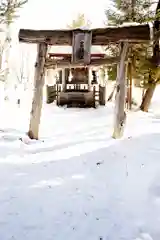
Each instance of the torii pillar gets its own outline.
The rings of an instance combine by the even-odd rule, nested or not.
[[[34,93],[32,103],[32,107],[30,115],[30,123],[29,127],[28,136],[32,139],[38,139],[39,128],[40,124],[41,113],[43,100],[43,89],[45,81],[45,63],[47,52],[47,44],[43,43],[39,43],[37,47],[37,58],[35,66],[34,88]]]

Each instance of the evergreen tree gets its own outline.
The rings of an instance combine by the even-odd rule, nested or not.
[[[86,18],[84,13],[79,13],[76,18],[77,19],[75,19],[71,22],[72,23],[67,26],[67,27],[72,29],[73,27],[73,29],[76,28],[84,28],[82,27],[86,28],[90,28],[91,26],[91,22],[87,19]]]
[[[153,2],[154,1],[148,0],[112,0],[113,6],[112,10],[106,10],[105,13],[108,21],[108,25],[121,25],[125,23],[131,22],[142,23],[150,21],[154,19],[155,15],[155,13],[152,8]]]
[[[131,60],[132,68],[134,70],[132,74],[138,85],[143,87],[146,91],[140,107],[144,111],[148,111],[149,105],[151,101],[156,85],[160,80],[160,69],[157,65],[157,52],[159,54],[159,44],[155,43],[153,44],[131,44],[130,54],[129,56]],[[152,22],[156,20],[156,31],[160,31],[160,26],[159,22],[160,16],[160,0],[156,3],[155,1],[147,0],[112,0],[114,8],[113,10],[106,10],[107,24],[109,25],[113,25],[117,26],[121,25],[125,23],[145,23]],[[113,75],[112,71],[114,72],[117,70],[113,67],[109,73]],[[153,8],[153,4],[157,5],[156,13]],[[112,52],[112,47],[111,50]]]
[[[108,10],[105,12],[107,19],[107,24],[117,26],[128,23],[144,23],[153,20],[155,16],[155,13],[152,8],[152,4],[151,0],[113,0],[113,4],[114,8],[113,10]],[[131,53],[130,51],[130,56],[132,59],[133,75],[135,79],[138,79],[138,84],[142,86],[148,81],[148,77],[150,69],[146,65],[146,58],[150,58],[152,55],[152,49],[150,45],[148,44],[139,44],[133,45],[132,43]],[[110,69],[110,74],[114,76],[113,72],[117,71],[116,70],[114,66],[113,69]],[[113,46],[111,46],[111,52],[113,52]],[[114,47],[114,53],[115,51],[115,45]],[[116,51],[118,51],[118,48],[116,48]]]
[[[7,25],[13,23],[15,19],[19,17],[18,13],[17,13],[18,11],[22,6],[28,2],[28,0],[0,0],[0,24],[5,24]]]

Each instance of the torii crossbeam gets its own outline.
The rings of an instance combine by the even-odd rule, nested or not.
[[[150,28],[149,24],[145,24],[143,25],[135,25],[127,26],[113,27],[101,28],[86,30],[79,29],[63,30],[37,30],[21,29],[19,33],[19,41],[21,42],[32,43],[45,43],[51,45],[72,45],[72,36],[73,32],[80,31],[84,32],[91,31],[92,33],[92,45],[106,45],[109,43],[113,43],[121,41],[140,42],[149,41],[150,39]]]

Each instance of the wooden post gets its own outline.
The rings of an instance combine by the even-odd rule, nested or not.
[[[133,63],[129,62],[129,73],[130,71],[129,78],[129,108],[131,111],[132,107],[132,87],[133,83],[132,82],[132,76],[133,78],[132,73],[132,64]]]
[[[121,43],[121,53],[120,60],[119,69],[117,77],[117,89],[116,96],[115,115],[115,120],[114,127],[113,138],[118,139],[116,138],[121,138],[123,134],[125,122],[126,120],[126,114],[124,110],[125,106],[125,62],[128,51],[128,43]]]
[[[47,51],[47,44],[43,43],[42,43],[38,45],[38,47],[37,58],[35,66],[34,90],[34,94],[32,102],[32,107],[30,119],[30,123],[29,127],[28,136],[32,139],[38,139],[39,129],[41,113],[42,106],[43,100],[43,90],[45,78],[45,63]]]
[[[127,109],[130,109],[131,111],[132,107],[132,64],[130,60],[129,61],[127,65],[127,102],[126,106],[127,104]]]
[[[64,92],[66,90],[66,86],[65,73],[65,69],[62,69],[62,91]]]
[[[99,104],[103,106],[105,106],[106,100],[106,86],[99,85]]]
[[[92,89],[91,85],[92,86],[91,82],[92,84],[92,76],[93,78],[92,73],[92,68],[90,66],[89,70],[88,83],[88,90],[91,91],[91,87]]]

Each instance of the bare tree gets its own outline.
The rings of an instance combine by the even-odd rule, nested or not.
[[[15,81],[14,86],[16,91],[18,91],[17,94],[18,101],[20,104],[20,95],[25,91],[28,89],[28,85],[31,77],[31,71],[29,63],[29,53],[27,51],[21,50],[19,56],[19,60],[18,64],[16,61],[15,66],[13,62],[11,71],[12,70]]]
[[[5,35],[4,50],[5,58],[5,67],[6,65],[4,76],[5,84],[5,88],[7,88],[9,72],[9,67],[10,53],[12,40],[11,31],[11,26],[14,21],[19,17],[18,12],[21,7],[29,1],[27,0],[0,0],[0,30],[3,31],[4,31]]]
[[[27,64],[28,56],[24,56],[26,55],[22,52],[21,54],[20,52],[20,62],[17,69],[17,67],[15,67],[16,82],[15,83],[16,86],[24,84],[22,85],[25,85],[26,81],[28,81],[27,78],[28,77],[27,74],[28,74],[26,68],[27,68]]]
[[[2,62],[3,62],[3,58],[4,46],[4,42],[1,38],[0,41],[0,81],[3,81],[4,83],[4,73],[5,69],[3,69]]]

